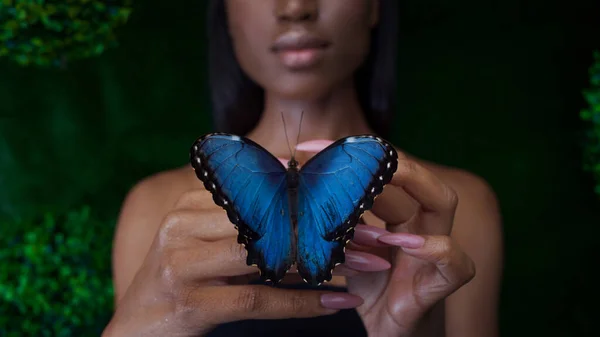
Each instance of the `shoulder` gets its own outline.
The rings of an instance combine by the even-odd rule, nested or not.
[[[186,166],[160,172],[154,174],[138,181],[130,190],[125,199],[123,207],[123,211],[136,208],[140,205],[145,206],[156,206],[160,209],[172,207],[181,194],[189,190],[197,188],[201,186],[198,180],[192,178],[195,177],[192,169],[188,164]]]
[[[177,168],[156,173],[140,180],[130,189],[124,200],[119,217],[118,228],[136,226],[141,223],[146,224],[143,226],[158,226],[157,221],[161,221],[160,216],[166,214],[174,205],[182,194],[187,191],[199,187],[198,183],[192,179],[193,175],[193,171],[190,167],[186,166],[185,167]]]
[[[130,189],[123,202],[117,223],[113,245],[113,272],[116,300],[120,299],[140,267],[153,241],[157,231],[163,219],[173,207],[182,194],[190,190],[199,188],[201,184],[193,179],[195,177],[193,171],[189,166],[178,168],[157,173],[140,180]]]
[[[489,182],[482,177],[466,170],[442,165],[416,158],[411,158],[433,173],[456,192],[459,200],[456,212],[456,217],[458,222],[467,215],[473,216],[476,214],[488,216],[486,223],[493,223],[498,226],[500,222],[500,215],[499,202],[496,194]]]
[[[482,254],[500,254],[502,237],[502,221],[499,200],[492,186],[482,177],[466,170],[446,166],[418,159],[414,160],[432,172],[457,193],[458,199],[452,235],[459,244],[472,255],[475,260],[483,258]]]
[[[432,163],[416,159],[418,163],[431,171],[456,192],[458,200],[454,224],[451,236],[462,250],[474,261],[476,268],[476,276],[469,283],[458,290],[446,300],[446,327],[448,336],[498,336],[498,309],[503,266],[503,234],[501,212],[498,199],[495,192],[491,186],[484,178],[464,170]]]

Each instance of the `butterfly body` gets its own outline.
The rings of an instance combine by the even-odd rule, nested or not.
[[[298,273],[309,284],[316,285],[331,280],[333,267],[344,262],[344,247],[353,236],[355,227],[362,213],[370,209],[376,196],[382,192],[383,186],[389,182],[397,166],[397,154],[393,147],[384,140],[370,135],[347,137],[339,140],[316,155],[299,168],[298,162],[292,157],[286,168],[273,155],[251,140],[231,134],[213,133],[199,138],[191,148],[190,159],[197,176],[211,193],[216,204],[225,209],[230,220],[238,230],[238,242],[244,245],[248,251],[247,264],[259,266],[262,281],[274,284],[279,283],[293,264],[297,265]]]

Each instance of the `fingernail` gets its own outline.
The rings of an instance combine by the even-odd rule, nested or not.
[[[326,308],[333,309],[350,309],[355,308],[363,304],[363,299],[357,296],[346,293],[330,293],[321,295],[321,305]]]
[[[419,248],[423,246],[425,240],[422,236],[406,233],[396,233],[392,234],[384,235],[378,238],[379,241],[392,245],[400,246],[406,248]]]
[[[335,141],[329,140],[310,140],[312,141],[308,141],[300,143],[296,145],[296,149],[300,151],[314,152],[318,152],[322,150],[333,143]]]
[[[370,225],[362,225],[360,224],[356,226],[354,237],[352,241],[356,241],[358,243],[362,243],[372,245],[379,245],[383,246],[384,245],[376,240],[381,236],[388,234],[392,234],[392,233],[382,228]]]
[[[391,264],[386,260],[378,256],[364,252],[352,251],[347,250],[345,254],[345,260],[344,264],[348,267],[356,270],[369,272],[386,270],[391,268]]]
[[[374,238],[376,238],[382,235],[389,234],[394,234],[382,228],[371,225],[358,224],[356,227],[356,233],[361,232],[361,234],[369,235],[370,236]]]
[[[356,276],[360,274],[360,271],[355,270],[348,267],[343,264],[341,264],[334,268],[333,273],[334,276],[342,276],[351,277]]]

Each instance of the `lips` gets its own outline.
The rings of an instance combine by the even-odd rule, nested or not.
[[[318,64],[323,58],[325,49],[329,47],[330,42],[323,38],[313,33],[302,30],[293,30],[280,35],[272,46],[270,50],[278,55],[283,65],[293,70],[298,70],[310,68]]]
[[[326,40],[322,38],[315,34],[310,33],[305,31],[290,31],[279,36],[276,40],[271,49],[275,52],[294,50],[315,49],[328,47],[330,43]]]

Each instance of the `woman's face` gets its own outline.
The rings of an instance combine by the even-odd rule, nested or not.
[[[225,0],[230,33],[237,59],[244,71],[256,82],[266,90],[289,99],[314,99],[323,96],[351,79],[354,72],[365,59],[369,50],[371,28],[376,24],[378,17],[378,0]]]

